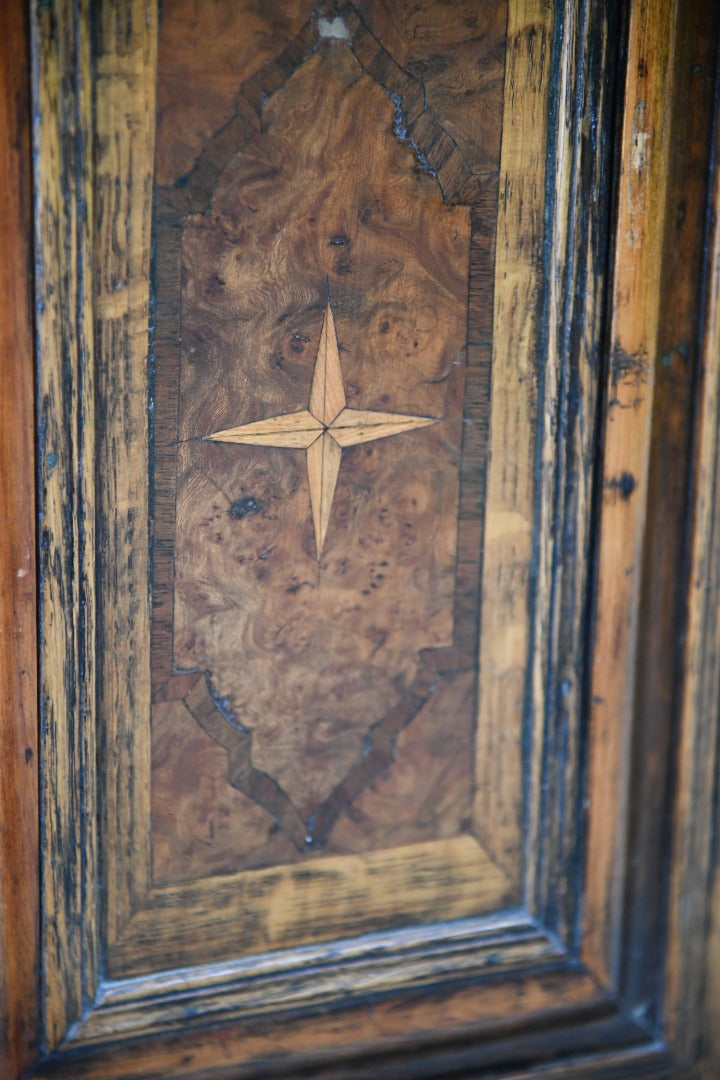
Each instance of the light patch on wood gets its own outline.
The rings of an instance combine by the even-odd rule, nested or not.
[[[310,495],[318,559],[322,551],[329,523],[342,453],[341,448],[326,430],[312,445],[308,450],[307,460]]]
[[[402,433],[424,427],[437,422],[435,418],[421,417],[399,414],[345,409],[331,426],[330,433],[341,447],[347,447]]]
[[[323,425],[306,410],[296,413],[286,414],[214,433],[207,437],[212,441],[252,445],[265,445],[270,446],[307,449],[323,431]]]
[[[337,339],[332,309],[328,303],[323,324],[311,390],[309,407],[312,414],[325,426],[331,424],[346,404]]]
[[[348,28],[344,20],[340,15],[332,19],[320,18],[318,25],[318,31],[320,38],[343,40],[351,42],[351,36]]]

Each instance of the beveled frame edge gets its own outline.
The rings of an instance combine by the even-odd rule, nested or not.
[[[75,279],[68,282],[60,271],[67,248],[89,250],[88,219],[56,213],[60,184],[55,185],[51,170],[39,167],[37,176],[49,187],[38,191],[37,222],[38,249],[48,250],[48,236],[54,237],[57,284],[63,283],[62,293],[49,292],[47,266],[40,268],[40,298],[47,303],[38,310],[39,359],[52,355],[54,336],[59,326],[65,331],[63,365],[69,380],[62,382],[46,363],[41,366],[41,403],[47,393],[59,397],[69,433],[81,436],[76,448],[85,455],[91,452],[91,434],[82,434],[84,417],[92,412],[92,394],[87,382],[92,372],[91,345],[87,338],[87,263],[78,260]],[[71,1026],[67,1019],[95,1000],[96,949],[95,883],[87,860],[76,867],[66,861],[69,822],[51,823],[55,802],[46,802],[45,867],[46,898],[51,896],[57,905],[46,918],[46,931],[63,945],[59,953],[69,960],[54,971],[53,997],[47,1001],[46,1026],[48,1045],[59,1042]],[[46,573],[42,585],[45,605],[53,604],[61,585],[70,585],[74,608],[56,608],[83,616],[52,627],[52,656],[45,660],[44,670],[47,674],[54,656],[65,657],[67,640],[75,647],[74,671],[87,662],[88,635],[80,639],[79,628],[92,632],[91,576],[79,578],[72,532],[83,547],[87,542],[83,513],[92,503],[83,475],[79,491],[74,480],[78,474],[74,449],[55,432],[60,450],[56,460],[45,462],[44,525],[59,530],[70,519],[72,535],[63,537],[60,531],[50,532],[46,549]],[[83,5],[74,12],[61,0],[52,10],[45,4],[35,12],[36,26],[53,18],[71,35],[76,29],[81,36],[79,53],[69,48],[67,38],[36,37],[36,99],[45,105],[35,147],[41,163],[61,165],[67,194],[65,204],[75,198],[80,206],[86,205],[87,172],[82,147],[87,145],[87,101],[63,116],[63,124],[77,124],[75,146],[80,149],[79,159],[65,157],[68,149],[50,125],[60,115],[55,103],[61,75],[73,67],[63,54],[74,57],[77,65],[73,85],[80,98],[89,67],[83,65],[89,42],[82,36],[87,27],[87,10]],[[74,696],[64,704],[66,718],[76,718],[79,744],[62,764],[71,799],[82,793],[93,798],[87,784],[93,779],[92,726],[78,721],[95,713],[74,697],[75,685],[67,689]],[[45,682],[45,725],[57,734],[50,708],[59,685]],[[83,817],[88,846],[84,859],[94,860],[92,803]],[[79,685],[81,692],[92,695],[91,667],[84,666],[86,679]],[[71,495],[69,519],[61,493],[63,482]],[[45,940],[45,985],[47,991],[50,958]],[[59,558],[63,571],[60,579],[52,577],[52,569]],[[37,52],[38,39],[59,54]],[[67,7],[64,23],[57,12]],[[60,882],[59,866],[65,871],[70,870]],[[83,912],[84,920],[77,920],[78,910]],[[71,564],[62,564],[72,555]]]
[[[362,1078],[477,1076],[510,1066],[515,1076],[537,1075],[580,1077],[665,1076],[669,1057],[663,1047],[649,1038],[645,1028],[622,1013],[586,975],[545,971],[506,983],[507,994],[498,995],[498,985],[453,986],[434,992],[426,1004],[411,996],[401,1009],[396,1001],[370,996],[359,1005],[286,1016],[282,1025],[267,1026],[255,1015],[246,1022],[195,1028],[187,1024],[181,1032],[161,1034],[154,1039],[102,1044],[47,1057],[35,1076],[65,1076],[70,1065],[75,1079],[103,1076],[103,1080],[151,1078],[161,1073],[191,1080],[233,1078]],[[440,1010],[446,1022],[441,1030],[432,1022],[433,1010]],[[627,1064],[628,1073],[613,1072]],[[498,1005],[508,1014],[500,1019]]]
[[[546,232],[543,249],[542,305],[537,346],[538,382],[534,548],[531,570],[530,633],[525,689],[525,721],[527,746],[540,748],[532,760],[533,778],[525,830],[528,911],[562,939],[572,955],[580,947],[587,789],[584,751],[589,693],[591,610],[595,552],[597,467],[606,349],[606,318],[610,285],[609,260],[613,214],[613,152],[625,32],[623,0],[583,0],[558,5],[558,25],[553,42],[552,66],[556,74],[549,105],[548,172],[544,197]]]
[[[338,990],[342,988],[342,1006],[443,984],[491,977],[496,980],[499,974],[563,970],[567,961],[562,947],[517,913],[510,913],[504,918],[469,919],[368,934],[317,945],[254,955],[246,959],[193,967],[103,983],[91,1013],[69,1033],[64,1045],[71,1048],[90,1043],[101,1043],[143,1033],[159,1033],[222,1021],[274,1017],[292,1009],[295,1015],[338,1005]]]

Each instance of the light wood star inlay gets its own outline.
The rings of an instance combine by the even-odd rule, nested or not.
[[[253,422],[211,434],[208,439],[218,442],[305,449],[307,453],[308,483],[318,559],[321,555],[329,525],[343,448],[411,431],[437,422],[436,418],[403,414],[351,409],[347,407],[333,314],[329,302],[325,314],[312,382],[308,409]]]

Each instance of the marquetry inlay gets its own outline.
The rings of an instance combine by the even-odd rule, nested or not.
[[[308,409],[280,415],[213,433],[206,438],[219,442],[303,449],[307,452],[307,469],[311,508],[315,534],[317,557],[321,555],[330,519],[343,448],[403,433],[435,423],[437,418],[366,410],[356,410],[347,407],[336,331],[331,306],[327,304],[312,381]]]

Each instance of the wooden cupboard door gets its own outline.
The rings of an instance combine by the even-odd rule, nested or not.
[[[42,897],[40,1076],[390,1076],[523,1075],[538,1068],[558,1076],[660,1075],[696,1051],[701,960],[685,956],[684,940],[706,921],[710,842],[685,839],[711,807],[713,751],[712,589],[684,590],[688,565],[706,582],[715,532],[708,496],[715,452],[714,268],[704,260],[718,15],[662,5],[533,0],[321,4],[246,0],[102,0],[89,6],[56,0],[33,7]],[[690,508],[696,521],[690,545],[681,519]]]

